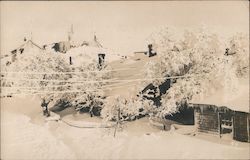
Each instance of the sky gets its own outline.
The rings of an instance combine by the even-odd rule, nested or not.
[[[167,26],[174,28],[178,31],[176,35],[181,33],[184,29],[195,29],[204,25],[219,33],[221,35],[227,37],[237,32],[244,32],[249,33],[249,1],[154,1],[129,1],[125,2],[119,1],[98,1],[94,2],[88,1],[83,2],[79,1],[70,2],[68,1],[19,1],[15,2],[9,1],[1,1],[0,19],[1,21],[1,54],[11,50],[23,43],[23,37],[32,37],[33,41],[40,45],[67,40],[67,32],[69,32],[72,23],[74,27],[74,37],[76,41],[92,40],[95,33],[101,43],[106,47],[112,49],[121,54],[129,54],[137,51],[146,50],[147,46],[147,40],[151,33],[156,32],[160,27]]]

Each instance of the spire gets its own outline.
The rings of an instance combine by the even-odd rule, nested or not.
[[[96,34],[94,32],[94,44],[98,47],[103,47],[98,40]]]
[[[71,31],[72,35],[74,32],[73,28],[73,24],[71,24]]]
[[[32,30],[31,33],[30,40],[33,41],[33,39]]]
[[[73,24],[71,24],[70,31],[68,33],[68,41],[71,41],[72,39],[72,37],[74,33]]]
[[[97,42],[97,38],[95,34],[94,35],[94,41]]]

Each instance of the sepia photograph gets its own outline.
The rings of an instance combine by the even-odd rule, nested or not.
[[[164,1],[0,1],[0,110],[1,137],[0,159],[5,160],[96,160],[175,159],[246,159],[250,159],[250,118],[249,95],[249,1],[245,0],[214,1],[204,0],[168,0]]]

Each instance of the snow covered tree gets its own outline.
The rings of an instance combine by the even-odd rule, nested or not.
[[[141,117],[146,115],[152,113],[155,107],[153,107],[153,103],[150,101],[143,98],[142,96],[136,97],[125,98],[120,96],[115,96],[117,97],[113,97],[107,100],[107,102],[101,112],[101,116],[104,120],[109,121],[109,120],[118,121],[127,121],[134,120]]]
[[[163,27],[158,30],[160,31],[154,32],[152,33],[148,39],[148,43],[153,45],[154,50],[156,50],[158,54],[164,54],[172,49],[174,45],[175,40],[174,37],[174,29],[172,28],[167,27]]]
[[[103,86],[108,82],[107,80],[111,78],[111,74],[109,73],[108,69],[110,68],[106,67],[101,70],[99,70],[99,69],[96,62],[94,62],[89,64],[78,67],[77,68],[79,72],[84,72],[84,74],[76,74],[75,81],[81,81],[85,80],[86,82],[81,83],[80,85],[76,85],[76,90],[81,91],[81,92],[76,93],[76,96],[72,99],[74,104],[76,104],[77,102],[76,109],[79,110],[89,108],[90,112],[94,109],[98,108],[100,110],[103,106],[105,102],[104,99],[104,93],[102,87]]]
[[[26,53],[26,52],[16,57],[16,61],[4,67],[3,69],[5,73],[4,74],[3,81],[7,82],[11,82],[12,84],[10,89],[13,89],[14,93],[16,92],[24,94],[31,94],[35,93],[48,92],[48,89],[52,90],[59,86],[53,85],[56,83],[62,85],[60,82],[50,81],[56,79],[57,81],[61,81],[69,79],[71,75],[65,74],[57,74],[55,73],[65,72],[69,71],[69,69],[63,58],[57,55],[49,55],[41,51],[42,52]]]
[[[88,64],[83,64],[80,66],[72,68],[73,72],[72,71],[70,82],[67,86],[68,86],[68,91],[62,94],[58,94],[56,95],[59,100],[59,101],[63,100],[68,103],[72,106],[74,106],[77,111],[81,111],[88,112],[92,115],[100,115],[100,111],[105,103],[104,99],[105,99],[102,87],[106,82],[103,82],[111,77],[105,72],[106,68],[105,68],[100,71],[97,65],[95,64],[98,64],[93,62]]]
[[[20,94],[24,95],[28,94],[35,95],[39,95],[46,102],[53,100],[54,105],[63,105],[74,106],[78,110],[88,107],[90,112],[103,105],[103,98],[101,86],[106,83],[102,81],[110,78],[110,74],[106,72],[106,68],[100,71],[97,66],[97,62],[89,60],[89,63],[84,63],[79,66],[68,65],[68,58],[62,54],[46,53],[45,51],[37,52],[30,51],[33,53],[24,53],[17,56],[15,62],[14,62],[7,66],[4,66],[5,73],[4,74],[3,81],[1,81],[1,85],[5,88],[0,91],[5,94]],[[7,87],[6,84],[11,84]]]
[[[160,40],[154,40],[154,42],[159,43],[159,45],[155,44],[157,46],[156,50],[160,57],[158,62],[154,62],[153,67],[148,68],[146,75],[150,72],[150,76],[160,77],[173,76],[184,76],[177,79],[176,83],[172,83],[171,87],[166,94],[162,96],[162,105],[156,109],[156,116],[163,118],[167,115],[177,112],[182,105],[181,104],[191,99],[196,94],[202,96],[223,86],[227,86],[229,88],[235,88],[231,85],[235,84],[236,70],[233,66],[238,66],[232,63],[238,60],[242,61],[232,56],[232,59],[224,55],[225,47],[220,41],[217,35],[204,29],[197,33],[195,33],[186,31],[182,40],[176,41],[170,40],[169,36],[156,36]],[[247,58],[248,51],[240,45],[246,44],[242,35],[237,35],[231,42],[231,47],[238,48],[238,52],[245,53]],[[165,35],[171,35],[168,29],[165,31],[159,31]],[[244,67],[237,67],[242,69],[248,66],[243,61]],[[238,69],[237,73],[239,73],[239,69]],[[240,57],[245,57],[241,55]]]
[[[238,33],[229,38],[228,47],[228,55],[229,57],[231,53],[232,59],[232,65],[231,67],[235,66],[237,77],[245,77],[249,75],[249,36],[245,34],[241,33]]]

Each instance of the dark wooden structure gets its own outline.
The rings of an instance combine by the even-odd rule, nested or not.
[[[145,57],[143,56],[147,57],[145,56],[152,57],[157,55],[157,52],[153,49],[153,45],[152,44],[148,44],[147,48],[148,46],[148,50],[146,51],[137,51],[133,53],[137,55],[137,57]]]
[[[72,65],[73,64],[72,61],[72,57],[70,55],[69,60],[69,64]]]
[[[232,110],[226,107],[219,107],[214,105],[202,104],[190,104],[190,106],[194,107],[194,117],[196,128],[198,132],[203,132],[212,134],[217,135],[221,137],[224,134],[231,134],[233,139],[244,142],[250,142],[250,113],[243,112],[237,111]]]
[[[105,54],[104,53],[100,53],[99,55],[98,53],[98,66],[100,70],[102,67],[103,67],[105,58]]]
[[[151,83],[144,88],[140,93],[141,94],[142,94],[144,98],[151,100],[154,102],[154,105],[159,106],[161,105],[161,96],[164,95],[171,86],[171,82],[172,83],[170,79],[166,78],[166,80],[158,86],[156,86],[152,83]]]
[[[71,47],[70,42],[66,41],[61,41],[63,42],[54,43],[52,47],[52,49],[53,49],[57,52],[66,53]]]
[[[234,131],[233,134],[233,138],[236,140],[246,142],[250,142],[250,113],[235,111],[234,113],[233,130]]]
[[[179,109],[179,111],[177,113],[170,115],[165,116],[166,119],[174,121],[180,124],[187,125],[194,125],[194,109],[191,107],[189,107],[185,104],[183,104]]]
[[[220,134],[219,116],[219,112],[218,114],[217,109],[215,106],[205,105],[195,105],[194,108],[195,114],[194,112],[195,118],[195,124],[197,128],[197,131],[202,132],[210,133],[215,134]]]
[[[147,56],[151,57],[157,55],[157,53],[153,50],[153,46],[154,45],[150,44],[148,46],[148,51],[149,55]]]

